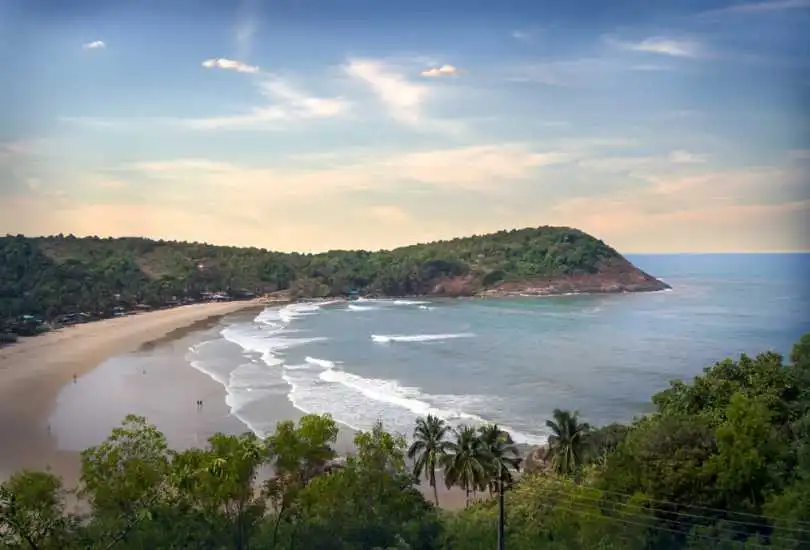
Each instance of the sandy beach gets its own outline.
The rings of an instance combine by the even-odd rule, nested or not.
[[[48,468],[63,477],[68,486],[75,485],[79,457],[76,452],[59,450],[49,429],[48,419],[52,412],[60,389],[77,377],[92,370],[109,357],[155,345],[181,336],[185,333],[210,324],[225,315],[249,308],[261,307],[262,301],[231,302],[198,304],[110,319],[64,328],[39,336],[22,340],[17,344],[0,349],[0,480],[21,468]]]
[[[185,357],[190,345],[212,336],[220,330],[223,317],[231,314],[251,316],[250,308],[258,309],[267,303],[254,301],[200,304],[106,320],[61,329],[0,349],[0,482],[21,468],[48,469],[62,477],[68,489],[77,486],[80,465],[79,452],[104,440],[128,413],[143,415],[166,435],[169,445],[177,449],[203,445],[209,436],[219,431],[232,434],[245,432],[249,429],[231,413],[223,387],[208,376],[191,367]],[[283,389],[262,412],[271,423],[287,419],[296,420],[304,414],[293,407]],[[448,490],[440,485],[439,491],[442,507],[454,509],[464,506],[464,493],[457,489]],[[341,454],[351,453],[354,431],[342,426],[335,449]],[[425,482],[419,487],[430,501],[433,497],[432,490]],[[201,410],[194,405],[199,398],[206,403]]]

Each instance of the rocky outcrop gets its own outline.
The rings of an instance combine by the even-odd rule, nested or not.
[[[522,472],[529,474],[540,473],[547,473],[551,471],[553,467],[547,446],[540,446],[533,449],[527,453],[523,460],[523,463],[521,468]]]
[[[531,279],[499,282],[489,287],[482,285],[482,278],[471,274],[460,276],[443,278],[435,282],[426,294],[437,296],[456,297],[469,296],[492,297],[525,296],[541,296],[575,294],[614,293],[659,291],[671,288],[668,284],[642,271],[621,256],[599,266],[595,273],[590,273]]]

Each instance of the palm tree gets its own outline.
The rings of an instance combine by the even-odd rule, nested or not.
[[[497,490],[499,477],[506,487],[512,484],[512,476],[510,470],[518,471],[521,461],[518,450],[508,432],[501,430],[497,424],[489,424],[478,428],[478,435],[487,458],[486,465],[488,481],[488,487],[491,494]]]
[[[554,409],[553,414],[553,420],[546,421],[546,426],[551,429],[552,434],[549,438],[549,451],[555,471],[559,474],[570,474],[574,472],[581,466],[587,447],[586,437],[590,427],[587,423],[579,422],[578,413]]]
[[[436,480],[436,469],[443,461],[448,449],[449,444],[446,440],[446,436],[450,429],[443,420],[432,415],[418,419],[413,434],[414,440],[407,452],[408,459],[414,460],[413,475],[418,479],[423,475],[428,478],[430,485],[433,489],[435,502],[438,507],[438,494]]]
[[[485,489],[487,485],[487,458],[486,451],[474,427],[462,425],[455,430],[456,440],[448,443],[448,451],[443,461],[445,469],[445,484],[449,488],[455,485],[464,489],[466,494],[466,504],[470,505],[470,496],[480,489]]]

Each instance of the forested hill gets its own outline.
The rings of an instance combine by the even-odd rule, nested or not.
[[[359,294],[383,296],[429,295],[466,296],[481,294],[542,294],[572,292],[611,292],[660,290],[668,286],[635,268],[614,249],[586,233],[572,228],[545,226],[403,247],[388,251],[332,251],[316,254],[278,253],[255,248],[226,247],[195,243],[157,241],[141,238],[78,238],[71,236],[38,237],[10,236],[0,238],[0,320],[28,314],[48,318],[65,313],[87,312],[94,315],[108,314],[114,309],[144,305],[157,306],[199,299],[203,291],[225,292],[232,296],[284,291],[292,297],[320,297]]]

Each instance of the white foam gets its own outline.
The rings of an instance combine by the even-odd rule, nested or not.
[[[409,300],[399,299],[393,301],[394,306],[395,305],[421,305],[428,304],[431,303],[427,301]]]
[[[331,369],[335,367],[336,363],[332,361],[324,359],[315,358],[307,356],[305,358],[305,362],[311,365],[317,366],[326,369]]]
[[[432,309],[431,307],[424,305],[419,305],[418,308],[424,310],[428,310]]]
[[[226,391],[226,402],[235,416],[261,438],[265,435],[255,422],[245,416],[242,409],[250,403],[277,393],[287,393],[287,386],[278,387],[283,381],[281,367],[284,361],[276,355],[280,350],[327,339],[322,337],[294,338],[289,335],[298,331],[287,328],[297,317],[315,314],[326,302],[308,304],[292,304],[279,308],[267,308],[257,315],[252,324],[239,324],[226,326],[219,332],[224,339],[240,347],[246,355],[257,354],[261,358],[260,362],[253,361],[236,366],[219,365],[213,360],[202,359],[199,354],[204,345],[214,341],[204,342],[191,347],[187,357],[192,367],[207,375],[223,386]],[[323,369],[328,361],[309,358]],[[300,368],[311,368],[310,364]]]
[[[410,335],[380,335],[372,334],[371,339],[375,342],[381,343],[400,342],[423,342],[462,338],[470,338],[476,336],[471,333],[452,333],[450,334],[432,334]]]
[[[321,307],[332,302],[319,302],[264,309],[251,324],[230,325],[222,329],[221,334],[225,340],[239,346],[248,357],[255,354],[261,357],[236,366],[214,359],[207,360],[200,355],[201,348],[211,342],[202,343],[192,347],[188,358],[192,366],[221,384],[226,390],[226,401],[233,415],[260,437],[266,437],[265,429],[272,429],[258,414],[259,408],[248,406],[258,400],[285,394],[296,408],[306,413],[329,413],[340,423],[355,429],[369,429],[380,419],[389,430],[410,436],[417,417],[433,414],[453,424],[462,423],[480,425],[488,421],[470,410],[490,410],[493,398],[473,395],[432,395],[424,393],[418,388],[404,386],[396,380],[368,378],[344,370],[339,361],[308,356],[301,365],[285,365],[278,353],[291,347],[326,340],[322,337],[294,337],[295,329],[290,327],[299,317],[316,314]],[[451,334],[370,335],[373,342],[424,342],[473,337],[472,333],[449,333]],[[545,442],[545,437],[522,433],[503,425],[517,443],[539,444]],[[355,307],[374,308],[382,304],[368,305],[373,300],[365,300],[363,305],[348,304]]]
[[[329,413],[339,422],[354,429],[369,430],[377,420],[382,420],[387,429],[410,437],[416,419],[431,414],[455,425],[462,423],[477,426],[489,423],[486,419],[465,409],[494,401],[491,397],[472,395],[432,395],[424,393],[418,388],[404,386],[395,380],[367,378],[335,368],[330,368],[321,371],[316,375],[299,372],[285,372],[283,378],[292,388],[288,397],[295,407],[307,413]],[[514,442],[524,444],[542,444],[546,442],[546,437],[526,434],[507,426],[500,426],[512,435]]]
[[[353,311],[370,311],[377,310],[378,308],[371,306],[365,306],[361,305],[349,304],[347,308],[348,310]]]

